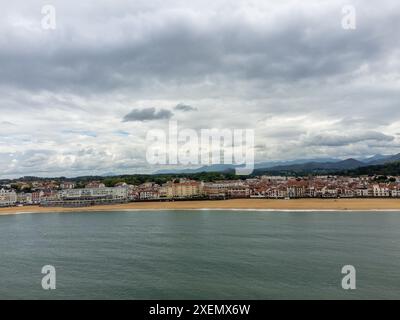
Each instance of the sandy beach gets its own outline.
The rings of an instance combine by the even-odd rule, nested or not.
[[[0,215],[28,213],[49,213],[85,211],[107,211],[130,210],[163,210],[161,209],[174,210],[207,209],[236,209],[249,210],[253,209],[258,210],[306,210],[353,211],[367,211],[400,210],[400,199],[299,199],[295,200],[253,199],[234,199],[230,200],[210,201],[188,201],[154,202],[137,202],[115,205],[98,206],[75,208],[67,208],[55,207],[47,208],[36,206],[14,207],[0,208]]]

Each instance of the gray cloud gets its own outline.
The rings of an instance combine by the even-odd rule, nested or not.
[[[191,106],[186,104],[180,103],[174,107],[174,110],[180,111],[184,112],[197,111],[197,108]]]
[[[57,16],[57,30],[42,30],[40,23],[42,2],[17,0],[4,6],[0,13],[0,112],[0,174],[9,176],[32,173],[69,175],[84,174],[151,172],[152,168],[145,162],[146,132],[155,125],[151,120],[176,118],[180,127],[198,130],[210,128],[250,128],[255,130],[257,148],[256,159],[260,161],[296,158],[345,157],[399,152],[400,100],[400,39],[397,34],[400,27],[398,0],[381,0],[377,11],[375,5],[364,0],[351,0],[357,12],[357,29],[349,31],[341,28],[342,8],[348,1],[334,0],[284,1],[262,0],[246,1],[216,0],[209,4],[199,0],[182,1],[138,0],[132,2],[99,0],[94,4],[54,0]],[[167,131],[167,121],[159,121],[156,126]],[[197,110],[195,118],[191,112],[194,105]]]
[[[173,115],[173,113],[169,110],[163,109],[157,110],[154,108],[146,108],[142,109],[134,109],[126,115],[123,118],[123,122],[138,121],[146,121],[153,120],[166,119],[170,119]]]
[[[306,144],[312,146],[325,146],[334,147],[345,146],[351,144],[368,141],[383,142],[391,142],[395,140],[395,136],[391,136],[378,132],[370,131],[360,133],[354,132],[346,135],[340,134],[319,134],[306,139]]]
[[[96,8],[89,6],[58,4],[60,15],[58,29],[52,33],[13,27],[9,25],[4,26],[3,33],[11,35],[11,44],[0,53],[0,58],[4,66],[0,82],[28,89],[48,89],[60,91],[101,91],[132,87],[147,88],[158,82],[173,84],[196,83],[209,79],[222,77],[234,81],[238,79],[260,81],[266,84],[273,82],[291,82],[303,80],[313,80],[346,74],[360,67],[361,62],[369,63],[371,68],[386,68],[388,64],[375,64],[384,60],[388,49],[399,43],[395,30],[400,27],[398,11],[382,10],[382,16],[374,14],[364,2],[355,1],[361,19],[369,21],[355,32],[349,33],[340,28],[341,3],[329,0],[327,6],[295,5],[287,8],[255,1],[255,7],[243,5],[230,6],[213,14],[196,1],[182,7],[178,2],[172,1],[169,5],[176,10],[171,10],[157,2],[158,8],[146,9],[143,3],[127,8],[127,14],[122,14],[125,4],[116,0],[113,9],[115,16],[109,13],[107,3],[100,1]],[[26,24],[35,24],[36,15],[25,15]],[[393,1],[382,1],[382,8],[389,8]],[[216,2],[215,9],[227,4],[225,0]],[[76,18],[62,19],[62,12]],[[128,29],[136,31],[128,34],[121,31]],[[43,73],[42,70],[51,68],[52,72]],[[93,19],[86,19],[89,10]],[[50,50],[44,50],[50,42]],[[37,41],[30,41],[30,37],[34,37]],[[95,17],[102,17],[107,23]]]

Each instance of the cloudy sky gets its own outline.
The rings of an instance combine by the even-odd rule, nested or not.
[[[146,131],[156,128],[167,128],[169,120],[176,120],[181,128],[251,128],[255,130],[256,161],[325,157],[357,157],[400,152],[400,7],[397,0],[363,1],[317,0],[201,1],[103,0],[81,1],[1,1],[0,27],[0,178],[28,175],[53,176],[60,175],[73,176],[90,174],[151,172],[156,169],[146,162]],[[43,29],[42,6],[53,5],[56,10],[56,30]],[[356,9],[356,29],[344,29],[342,7],[350,4]]]

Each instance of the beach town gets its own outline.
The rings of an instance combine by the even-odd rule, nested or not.
[[[108,187],[100,181],[90,181],[84,187],[78,186],[72,181],[67,180],[60,182],[49,180],[41,180],[29,182],[18,182],[11,184],[4,184],[0,186],[0,207],[21,207],[30,206],[71,208],[123,204],[133,202],[166,202],[247,199],[279,199],[283,200],[298,199],[375,199],[400,198],[400,177],[364,176],[356,177],[334,176],[325,176],[294,177],[278,176],[263,176],[240,180],[226,180],[210,182],[199,181],[183,178],[172,180],[160,185],[153,182],[148,182],[137,185],[131,185],[121,181],[112,187]]]

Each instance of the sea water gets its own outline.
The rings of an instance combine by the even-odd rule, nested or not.
[[[189,211],[144,211],[49,213],[0,216],[0,299],[396,299],[400,298],[400,212],[281,212],[205,210]],[[356,290],[346,290],[342,289],[342,267],[350,264],[356,269]],[[46,290],[42,289],[42,268],[46,265],[54,266],[56,273],[56,290]]]

